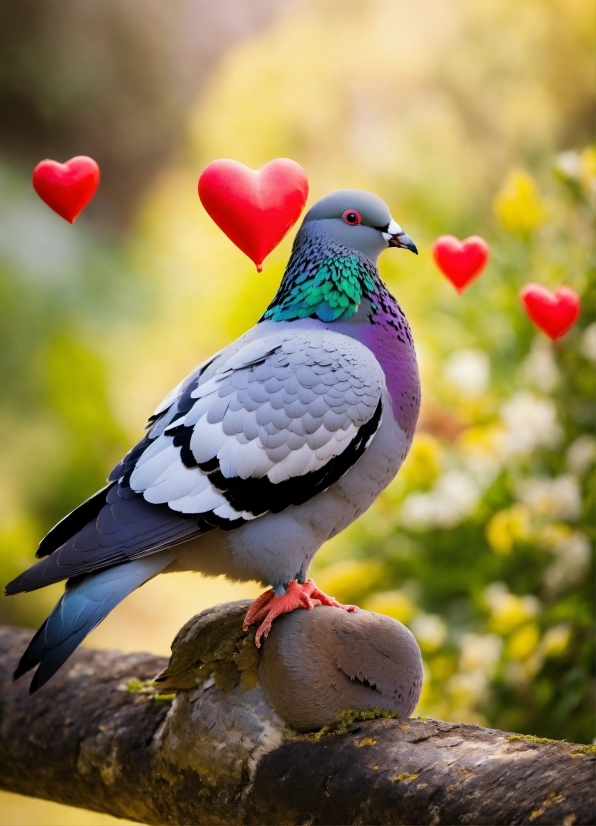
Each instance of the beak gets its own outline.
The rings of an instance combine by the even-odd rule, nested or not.
[[[388,243],[388,247],[394,247],[406,249],[416,254],[419,254],[417,248],[414,242],[401,228],[394,220],[392,220],[382,232],[383,236]]]

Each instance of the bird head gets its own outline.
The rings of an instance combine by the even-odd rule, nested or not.
[[[389,209],[379,197],[362,190],[350,189],[336,191],[322,198],[313,205],[304,218],[304,226],[314,221],[327,233],[329,237],[345,246],[363,254],[375,264],[380,253],[389,247],[404,248],[418,255],[417,247],[414,242],[391,216]]]

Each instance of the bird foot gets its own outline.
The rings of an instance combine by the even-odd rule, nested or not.
[[[294,580],[287,584],[285,594],[276,597],[272,589],[265,592],[256,599],[248,610],[243,623],[243,630],[247,630],[252,624],[259,623],[254,642],[257,647],[261,647],[261,640],[267,637],[272,625],[273,620],[282,614],[291,612],[296,609],[303,608],[310,610],[320,605],[339,608],[351,612],[357,612],[359,607],[352,605],[343,605],[319,590],[311,579],[301,584]]]

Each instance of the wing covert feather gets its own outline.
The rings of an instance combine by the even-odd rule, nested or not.
[[[380,423],[380,402],[385,380],[381,369],[371,352],[357,341],[332,331],[312,329],[271,334],[236,348],[227,356],[225,350],[202,371],[196,373],[180,385],[180,396],[161,412],[168,420],[127,468],[129,486],[153,504],[167,504],[173,510],[200,515],[227,529],[272,509],[278,510],[318,493],[348,470],[367,447],[357,437],[364,427],[369,442]],[[265,499],[257,504],[253,493],[258,489]],[[294,481],[303,480],[298,495]]]
[[[31,589],[162,551],[219,527],[229,531],[268,512],[278,513],[291,505],[300,505],[333,484],[357,462],[381,424],[384,374],[370,350],[352,339],[324,329],[286,330],[249,341],[240,340],[192,372],[159,406],[149,421],[146,435],[111,472],[109,484],[58,524],[41,543],[39,553],[43,559],[8,585],[7,594]]]

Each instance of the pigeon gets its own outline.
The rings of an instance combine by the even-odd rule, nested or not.
[[[31,694],[48,681],[90,631],[127,595],[160,572],[197,571],[209,576],[224,575],[234,581],[256,580],[269,588],[250,606],[243,625],[258,624],[255,640],[258,647],[277,616],[301,607],[309,609],[322,605],[356,611],[356,606],[343,606],[317,588],[307,571],[318,549],[365,512],[395,476],[411,446],[420,407],[420,382],[412,336],[405,314],[380,277],[376,264],[381,251],[399,247],[417,254],[416,244],[392,217],[383,200],[362,190],[340,190],[325,196],[309,209],[295,238],[292,253],[275,297],[253,329],[200,365],[171,392],[148,420],[145,436],[110,473],[107,484],[54,526],[38,546],[39,561],[7,585],[7,596],[66,580],[65,592],[27,648],[15,672],[15,679],[37,666],[30,687]]]

